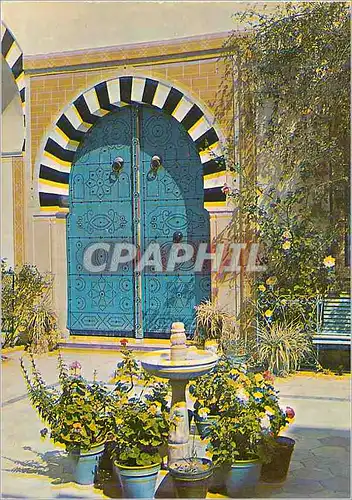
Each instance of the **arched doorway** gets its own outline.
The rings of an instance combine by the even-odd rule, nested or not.
[[[204,209],[203,166],[194,143],[185,129],[176,119],[162,111],[145,105],[132,105],[113,112],[100,119],[86,134],[74,156],[69,181],[69,211],[67,227],[68,267],[68,327],[71,333],[100,335],[162,338],[168,337],[171,323],[177,320],[184,321],[187,329],[191,330],[195,311],[193,307],[210,296],[210,269],[205,267],[197,273],[190,262],[179,264],[172,272],[165,269],[172,241],[188,243],[196,250],[199,244],[209,242],[209,213]],[[137,259],[116,266],[116,245],[136,245],[138,249]],[[159,244],[161,261],[153,254],[156,264],[138,271],[137,262],[151,244]],[[153,156],[160,157],[161,167],[151,165]]]

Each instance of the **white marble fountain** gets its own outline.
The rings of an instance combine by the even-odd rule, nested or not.
[[[144,369],[158,377],[169,379],[172,387],[171,418],[177,416],[176,425],[171,427],[169,435],[168,450],[168,459],[170,464],[177,460],[184,458],[188,458],[189,454],[188,444],[189,442],[189,423],[187,406],[186,401],[186,387],[190,379],[194,379],[205,374],[213,368],[217,363],[218,359],[217,355],[209,351],[186,346],[186,337],[183,323],[177,322],[172,324],[171,335],[170,339],[171,345],[169,352],[161,351],[156,351],[146,354],[141,357],[141,362]]]

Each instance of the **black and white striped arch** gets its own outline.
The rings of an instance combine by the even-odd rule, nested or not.
[[[5,60],[9,66],[14,77],[17,86],[19,91],[22,106],[23,114],[23,122],[25,128],[25,82],[23,66],[23,54],[21,49],[10,30],[6,26],[2,21],[1,24],[1,44],[2,54]],[[22,149],[24,152],[25,144],[24,142]]]
[[[69,174],[75,152],[86,133],[101,117],[112,111],[118,110],[122,106],[133,103],[147,104],[157,107],[175,118],[185,128],[192,139],[199,153],[204,169],[204,198],[205,208],[211,211],[216,211],[224,208],[226,201],[222,188],[225,182],[225,170],[223,153],[219,137],[214,127],[209,119],[196,103],[182,92],[171,85],[152,79],[138,76],[121,76],[121,77],[101,82],[80,95],[59,118],[45,144],[40,163],[39,180],[39,196],[41,210],[54,213],[58,211],[68,211]]]

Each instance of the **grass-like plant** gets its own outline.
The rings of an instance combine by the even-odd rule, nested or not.
[[[223,336],[229,331],[230,325],[234,320],[234,317],[214,302],[208,300],[196,306],[196,326],[194,336],[194,341],[203,348],[206,341],[209,340],[216,340],[220,345]]]
[[[258,329],[258,357],[260,362],[267,366],[270,371],[277,375],[285,375],[298,369],[301,363],[306,357],[312,353],[312,343],[308,334],[302,330],[300,323],[296,322],[277,322]]]
[[[60,331],[58,330],[57,317],[52,308],[51,295],[51,290],[48,288],[38,302],[33,308],[28,317],[28,350],[37,353],[47,352],[55,349],[60,339]]]

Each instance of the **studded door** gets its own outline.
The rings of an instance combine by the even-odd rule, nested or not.
[[[209,214],[203,207],[204,200],[203,187],[202,165],[193,142],[185,130],[175,119],[155,109],[143,107],[141,111],[141,153],[142,189],[141,193],[142,205],[142,251],[152,243],[160,244],[162,265],[165,270],[170,253],[170,248],[173,242],[189,243],[194,249],[195,255],[200,242],[209,243]],[[194,259],[175,267],[173,272],[164,271],[162,274],[152,267],[146,268],[142,276],[143,306],[143,330],[146,337],[161,337],[166,331],[168,337],[172,321],[181,321],[185,323],[186,331],[191,331],[195,313],[195,306],[210,295],[210,277],[209,268],[205,267],[198,274],[194,270]],[[159,157],[161,165],[153,169],[151,165],[154,156]]]
[[[69,209],[67,232],[68,236],[68,327],[71,333],[112,335],[116,332],[133,336],[135,311],[132,265],[126,265],[112,273],[109,269],[113,245],[117,241],[133,242],[133,226],[131,202],[132,194],[132,168],[131,164],[133,128],[131,110],[127,108],[102,118],[87,134],[75,156],[70,176]],[[122,172],[118,173],[113,171],[112,164],[116,156],[124,159]],[[89,248],[94,249],[94,243],[97,247],[93,252],[88,267],[84,262],[84,256]]]
[[[170,248],[175,236],[197,248],[199,242],[209,242],[209,221],[207,212],[203,208],[203,187],[201,162],[191,139],[178,122],[161,111],[146,107],[127,106],[100,119],[87,134],[75,156],[70,176],[70,211],[67,222],[68,248],[68,327],[72,334],[149,337],[168,337],[172,321],[184,321],[189,332],[194,318],[194,306],[210,295],[210,274],[207,268],[196,274],[191,263],[180,264],[172,273],[165,270]],[[137,261],[153,241],[161,245],[163,272],[150,266],[138,273],[136,260],[114,268],[114,246],[118,241],[138,246]],[[151,159],[157,155],[160,160],[158,169],[153,167]],[[114,170],[113,163],[117,157],[122,160]]]

